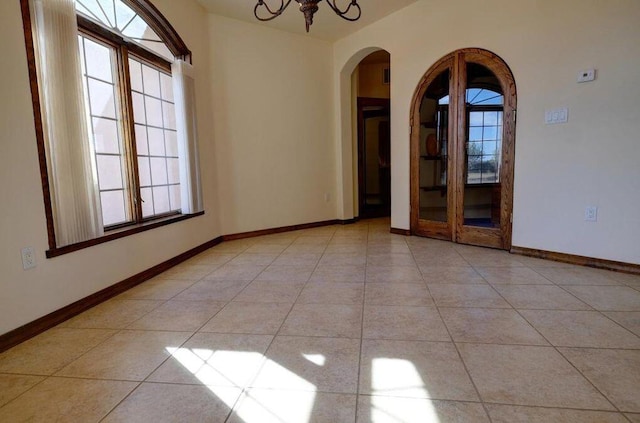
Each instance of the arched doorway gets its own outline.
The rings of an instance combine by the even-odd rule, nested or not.
[[[412,102],[411,123],[411,230],[413,234],[469,244],[505,249],[511,248],[515,132],[516,90],[513,75],[504,61],[493,53],[480,49],[462,49],[445,56],[430,68],[420,82]]]
[[[390,54],[384,50],[378,50],[365,57],[357,66],[352,77],[352,82],[355,86],[355,102],[357,123],[355,127],[357,131],[356,149],[357,159],[357,196],[358,214],[359,218],[380,217],[388,217],[391,213],[391,185],[390,110]]]

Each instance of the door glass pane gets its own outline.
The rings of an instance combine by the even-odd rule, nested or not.
[[[503,110],[504,99],[501,87],[498,79],[490,70],[483,66],[469,62],[467,66],[466,115],[466,146],[464,204],[464,225],[495,228],[500,227],[501,197],[501,191],[500,170],[502,162]]]
[[[421,103],[420,112],[420,141],[419,184],[420,188],[419,215],[420,219],[441,222],[447,222],[448,192],[447,175],[448,153],[449,106],[450,71],[447,69],[434,79],[427,89]]]

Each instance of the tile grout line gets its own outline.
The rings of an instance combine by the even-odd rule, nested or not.
[[[513,309],[516,313],[548,343],[550,347],[554,349],[569,365],[577,371],[579,375],[589,383],[593,388],[597,392],[618,412],[622,413],[619,409],[608,396],[607,396],[588,378],[566,357],[559,350],[550,340],[546,337],[517,309],[500,293],[498,293]],[[527,266],[524,266],[527,268],[534,270]],[[549,348],[545,346],[539,346],[545,348]],[[551,282],[555,284],[552,280]],[[545,279],[549,279],[545,277]]]
[[[472,377],[470,372],[464,360],[463,359],[459,349],[452,336],[448,326],[447,326],[445,321],[435,300],[428,285],[425,280],[425,285],[429,294],[433,300],[435,308],[442,323],[450,339],[450,342],[453,346],[457,354],[458,358],[464,369],[469,380],[472,385],[477,396],[481,404],[487,418],[490,423],[494,421],[493,420],[476,384]],[[410,250],[412,255],[415,261],[415,256],[412,250]],[[424,281],[424,274],[423,279]]]

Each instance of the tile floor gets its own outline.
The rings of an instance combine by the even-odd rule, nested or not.
[[[389,221],[381,219],[224,243],[155,278],[0,355],[0,422],[236,422],[240,423],[375,422],[403,423],[420,422],[557,422],[586,423],[640,422],[640,277],[573,266],[433,240],[389,234]]]

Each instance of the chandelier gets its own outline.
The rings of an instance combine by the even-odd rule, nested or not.
[[[261,21],[269,21],[281,15],[293,0],[280,0],[281,4],[279,8],[275,9],[267,4],[271,0],[258,0],[254,10],[254,14],[257,19]],[[356,0],[350,0],[347,6],[343,9],[336,5],[336,0],[325,0],[330,8],[339,16],[348,21],[357,21],[361,16],[361,9]],[[313,22],[313,16],[319,9],[318,4],[323,0],[296,0],[300,6],[300,10],[305,15],[306,27],[306,31],[309,32],[309,29]]]

